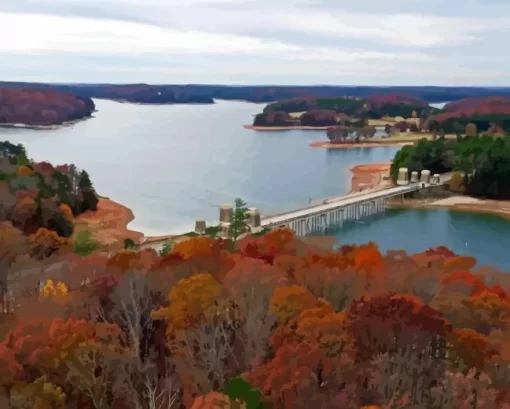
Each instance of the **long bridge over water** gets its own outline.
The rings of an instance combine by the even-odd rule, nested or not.
[[[417,172],[412,172],[410,180],[407,168],[400,168],[396,187],[391,187],[374,192],[361,193],[323,201],[323,203],[267,217],[261,217],[259,210],[251,207],[248,212],[249,219],[248,223],[253,233],[264,229],[290,228],[296,235],[303,236],[316,233],[324,233],[328,227],[340,227],[346,220],[358,220],[364,217],[384,212],[387,207],[387,201],[402,198],[410,193],[436,186],[444,185],[450,181],[452,173],[430,175],[430,171],[424,170],[419,176]],[[223,229],[223,235],[228,237],[233,210],[231,205],[221,205],[220,210],[220,224]],[[201,229],[197,224],[197,232]]]
[[[248,211],[248,225],[253,233],[266,229],[274,230],[280,228],[290,228],[297,236],[305,236],[311,234],[324,234],[328,228],[341,227],[344,222],[351,220],[359,220],[365,217],[384,212],[387,208],[387,202],[391,200],[402,199],[408,194],[432,187],[444,185],[450,181],[452,173],[430,175],[429,170],[423,170],[419,176],[417,172],[411,172],[411,179],[406,168],[400,168],[397,186],[370,192],[362,192],[325,200],[321,203],[271,216],[261,216],[259,209],[251,207]],[[230,238],[230,222],[233,216],[233,208],[231,204],[220,205],[219,223],[222,229],[221,236]],[[206,224],[204,220],[197,220],[195,229],[196,233],[205,234]],[[162,247],[163,243],[146,243],[143,247],[150,247],[158,250]]]

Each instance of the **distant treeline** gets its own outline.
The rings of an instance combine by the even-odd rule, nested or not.
[[[240,100],[255,102],[270,102],[293,98],[310,96],[319,97],[337,97],[343,95],[364,98],[374,95],[399,94],[411,94],[428,102],[436,102],[451,101],[469,97],[482,97],[498,95],[503,96],[510,96],[510,88],[450,87],[434,87],[406,86],[402,87],[346,86],[238,86],[216,85],[159,85],[137,84],[116,85],[100,84],[51,84],[8,82],[1,82],[0,87],[9,88],[36,89],[52,89],[70,93],[83,97],[117,99],[133,102],[160,103],[212,103],[213,99]]]

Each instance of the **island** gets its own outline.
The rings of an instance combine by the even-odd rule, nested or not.
[[[441,110],[432,107],[424,100],[411,95],[401,94],[382,94],[362,98],[347,96],[332,98],[320,98],[314,97],[290,99],[269,104],[264,108],[263,112],[255,116],[253,125],[245,125],[246,128],[259,131],[266,130],[277,131],[293,129],[312,130],[325,130],[332,144],[348,144],[353,142],[372,141],[377,131],[376,127],[384,126],[387,136],[391,136],[395,130],[416,132],[419,128],[420,121]]]
[[[78,96],[53,90],[35,90],[13,89],[0,88],[0,126],[18,127],[49,128],[76,122],[91,117],[95,109],[95,104],[90,98]]]

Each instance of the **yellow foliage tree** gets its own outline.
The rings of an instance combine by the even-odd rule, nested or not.
[[[173,253],[180,253],[186,260],[192,257],[209,256],[212,254],[212,250],[214,242],[215,241],[207,237],[195,237],[176,243],[173,248]]]
[[[460,193],[464,193],[465,189],[463,176],[458,172],[453,172],[449,183],[449,187],[453,192]]]
[[[160,309],[153,312],[153,319],[166,319],[174,329],[181,329],[207,318],[209,314],[214,313],[215,302],[220,293],[220,285],[209,273],[202,273],[180,280],[170,291],[169,296],[171,303],[169,307]]]
[[[68,293],[69,292],[68,288],[65,284],[61,282],[56,282],[58,283],[54,284],[53,280],[47,280],[41,291],[42,296],[46,298],[49,297],[53,297],[60,296],[65,297]]]
[[[17,174],[20,176],[29,176],[33,174],[34,172],[33,170],[26,166],[22,165],[17,170]]]
[[[274,291],[270,303],[270,313],[278,317],[280,322],[283,323],[296,316],[304,310],[318,306],[318,301],[312,293],[306,288],[302,286],[291,286],[289,287],[277,287]]]

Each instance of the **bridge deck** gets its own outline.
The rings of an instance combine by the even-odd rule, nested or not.
[[[340,198],[321,204],[307,207],[269,217],[266,217],[261,220],[261,227],[267,227],[282,224],[295,220],[312,216],[328,212],[339,208],[346,207],[370,201],[412,192],[420,189],[422,183],[418,182],[403,186],[399,186],[364,194],[358,194],[354,196],[347,195],[344,199]],[[452,172],[440,175],[440,184],[446,184],[451,178]]]
[[[265,218],[261,220],[262,227],[284,223],[291,220],[294,220],[308,217],[313,215],[325,213],[332,210],[372,201],[375,200],[407,193],[418,190],[420,188],[420,184],[416,183],[411,185],[395,187],[376,192],[358,195],[354,197],[347,197],[344,199],[336,200],[326,203],[296,210],[271,217]]]

